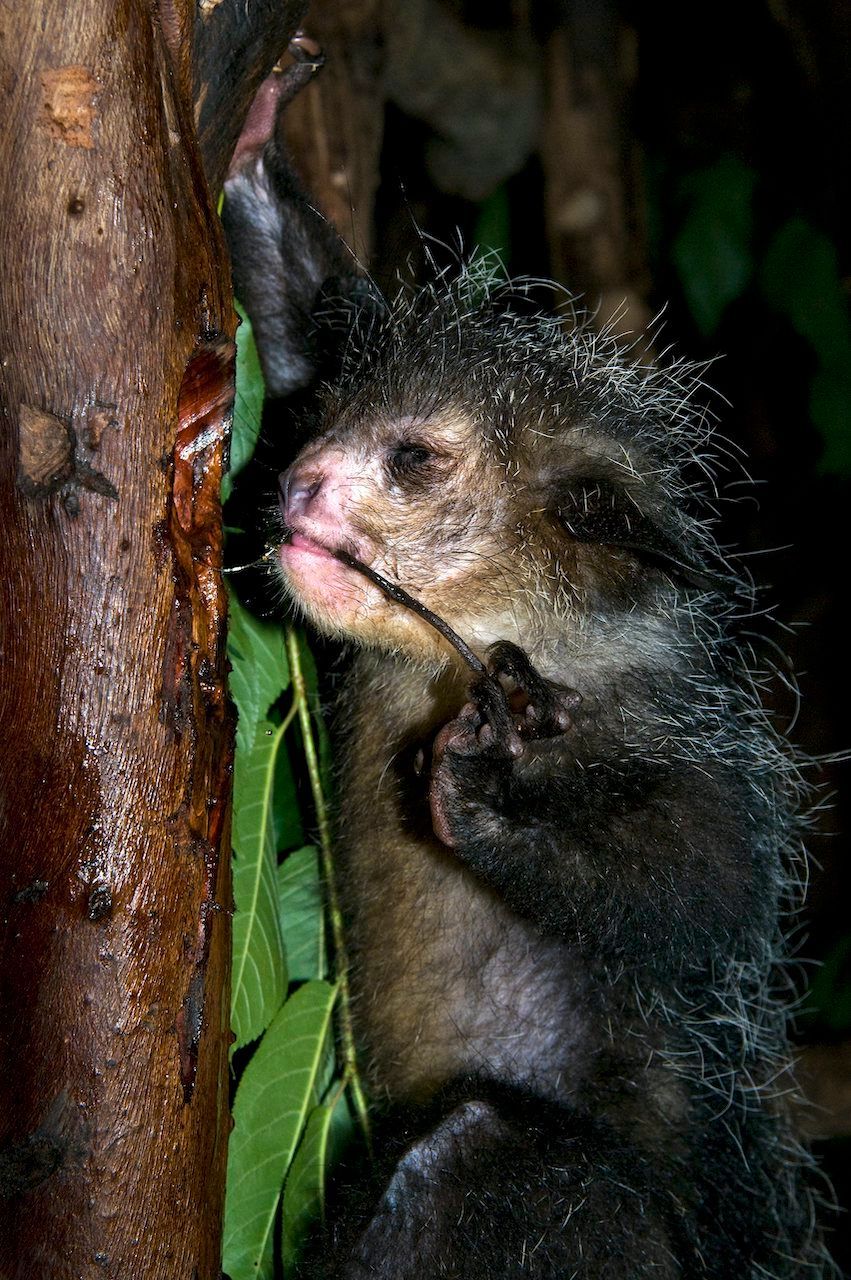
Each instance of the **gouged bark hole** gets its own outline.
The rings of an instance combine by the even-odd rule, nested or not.
[[[178,430],[174,455],[173,501],[180,527],[187,536],[202,528],[211,529],[210,518],[219,523],[220,488],[233,404],[233,375],[235,348],[233,343],[221,342],[204,348],[193,356],[186,368],[178,398]],[[220,527],[217,542],[221,544]]]
[[[198,349],[186,367],[178,399],[178,430],[175,444],[169,533],[174,561],[177,602],[167,646],[164,697],[169,720],[178,734],[186,726],[225,715],[226,688],[217,655],[223,642],[226,601],[221,580],[222,534],[220,493],[233,406],[235,345],[231,342],[221,342]],[[181,1081],[185,1105],[191,1101],[196,1078],[206,995],[206,977],[214,915],[221,909],[215,900],[223,810],[229,774],[209,778],[209,793],[195,795],[190,777],[179,820],[184,842],[204,856],[204,889],[193,947],[191,972],[176,1022]]]

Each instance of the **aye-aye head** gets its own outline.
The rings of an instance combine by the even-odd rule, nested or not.
[[[281,508],[287,532],[279,557],[287,589],[320,629],[430,663],[458,660],[443,638],[330,553],[341,549],[402,587],[441,617],[479,653],[497,639],[510,639],[540,657],[562,651],[571,661],[616,632],[622,644],[658,647],[647,632],[669,631],[678,600],[693,614],[690,602],[716,584],[717,555],[705,526],[688,513],[693,464],[703,465],[707,434],[706,417],[689,402],[700,380],[682,363],[664,372],[628,362],[612,342],[567,319],[510,312],[511,299],[523,306],[525,299],[507,286],[490,286],[480,271],[470,271],[401,302],[366,332],[353,333],[338,383],[324,391],[317,435],[280,479]]]

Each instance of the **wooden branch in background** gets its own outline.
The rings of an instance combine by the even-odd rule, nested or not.
[[[823,1139],[839,1137],[851,1137],[851,1039],[834,1044],[815,1044],[806,1046],[796,1054],[794,1073],[797,1085],[806,1102],[797,1110],[801,1129],[810,1139]]]
[[[546,52],[547,104],[541,149],[545,178],[545,206],[553,274],[596,312],[596,328],[611,325],[614,334],[639,337],[651,319],[645,301],[649,288],[636,144],[628,132],[628,91],[635,76],[636,44],[615,6],[604,0],[593,6],[561,0],[562,21],[552,33]]]
[[[372,253],[374,200],[378,185],[384,113],[384,98],[381,79],[380,0],[313,0],[303,30],[320,47],[326,59],[321,72],[288,106],[284,117],[286,142],[298,174],[318,209],[330,220],[360,263],[367,264]]]

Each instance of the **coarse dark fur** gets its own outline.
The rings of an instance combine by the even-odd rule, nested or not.
[[[679,363],[662,370],[634,365],[585,325],[534,313],[480,265],[383,308],[358,284],[337,308],[324,281],[347,274],[324,228],[309,272],[287,276],[286,254],[310,257],[314,222],[274,143],[229,185],[226,218],[242,299],[301,318],[302,382],[331,348],[313,404],[312,439],[282,479],[285,518],[294,538],[279,554],[289,592],[322,631],[353,639],[362,649],[344,694],[339,842],[360,1054],[378,1120],[378,1171],[337,1221],[318,1273],[330,1277],[581,1278],[821,1276],[830,1268],[814,1223],[810,1167],[793,1134],[779,1080],[788,1084],[778,916],[798,844],[799,774],[766,721],[733,629],[745,594],[716,548],[698,476],[709,471],[712,446],[697,371]],[[442,637],[318,548],[345,549],[403,587],[447,621],[499,675],[506,693],[471,677]],[[278,351],[263,350],[279,389],[289,389]]]

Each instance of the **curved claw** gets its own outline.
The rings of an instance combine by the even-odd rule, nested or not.
[[[519,739],[504,688],[495,675],[486,675],[474,681],[470,690],[471,701],[475,704],[485,725],[489,726],[491,733],[490,741],[496,740],[503,743],[513,755],[518,753]]]
[[[289,43],[287,51],[293,59],[292,64],[286,67],[276,66],[275,71],[277,82],[277,97],[279,118],[282,110],[310,83],[314,76],[325,65],[326,57],[320,46],[310,37],[298,32]]]
[[[495,683],[499,683],[499,676],[506,676],[515,683],[521,703],[521,717],[517,724],[518,731],[528,737],[547,737],[566,732],[571,727],[573,714],[582,702],[581,694],[544,677],[536,670],[526,653],[518,646],[508,641],[499,641],[490,647],[488,654],[488,668]]]
[[[288,45],[288,53],[300,64],[309,64],[315,71],[323,66],[326,60],[326,56],[320,45],[311,37],[298,30]]]

